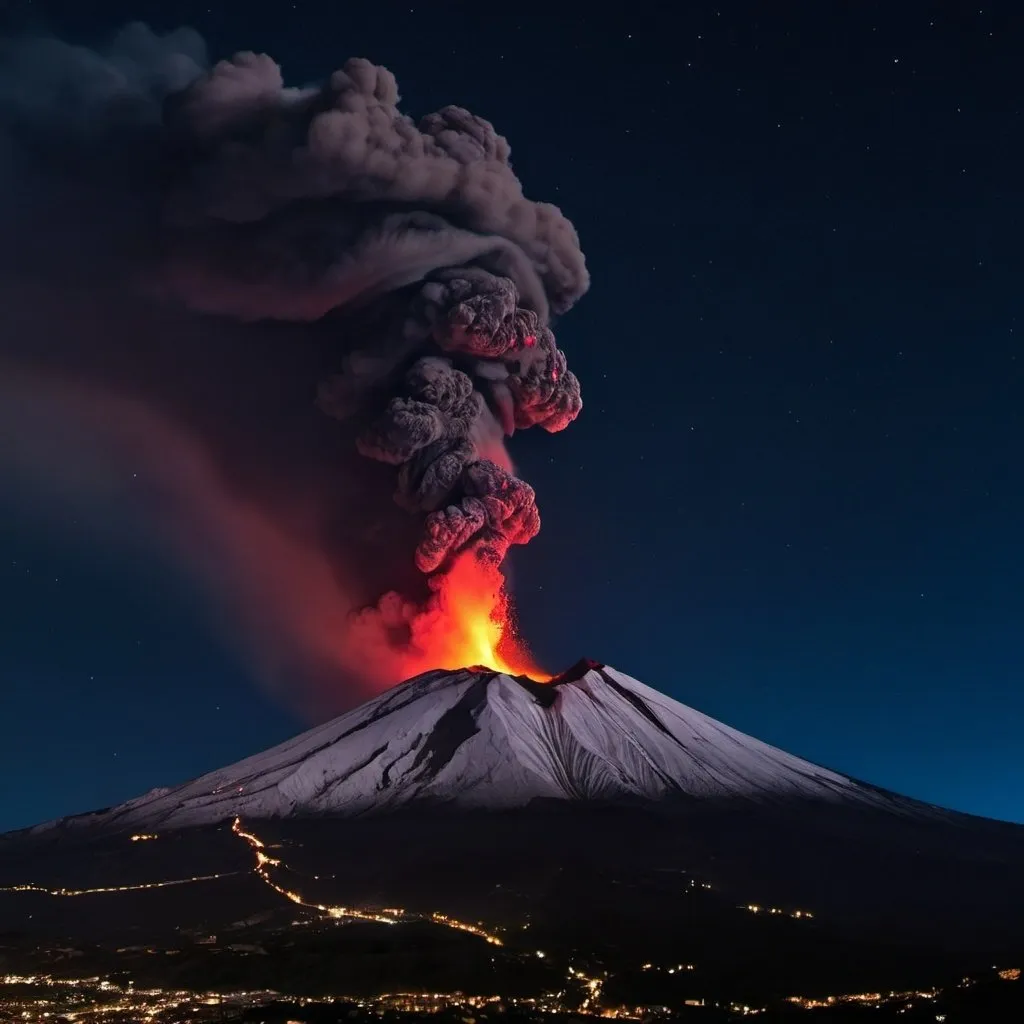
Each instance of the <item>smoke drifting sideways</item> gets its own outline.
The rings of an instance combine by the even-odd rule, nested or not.
[[[154,541],[199,581],[218,612],[248,639],[263,674],[299,702],[321,714],[429,667],[454,667],[509,636],[480,636],[479,601],[497,621],[508,612],[499,569],[510,546],[530,541],[540,524],[533,489],[515,475],[503,439],[519,428],[563,429],[581,412],[580,390],[549,325],[587,290],[589,280],[575,230],[556,207],[527,200],[511,168],[509,145],[487,122],[456,106],[413,120],[398,110],[399,94],[390,71],[351,58],[322,85],[291,89],[271,57],[245,52],[209,67],[202,40],[189,29],[162,35],[132,24],[97,51],[42,37],[0,40],[0,373],[4,380],[0,469],[17,465],[18,488],[51,502],[55,478],[68,482],[64,498],[90,508],[97,479],[140,472]],[[125,512],[108,501],[98,514],[108,528]]]

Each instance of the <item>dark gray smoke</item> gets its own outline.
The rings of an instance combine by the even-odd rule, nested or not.
[[[393,74],[362,59],[350,59],[321,86],[290,89],[272,58],[244,52],[207,70],[203,41],[187,29],[163,36],[133,24],[99,52],[45,38],[0,41],[0,254],[6,326],[0,330],[0,351],[25,374],[53,376],[141,399],[201,444],[233,493],[331,560],[343,606],[352,608],[395,587],[411,587],[398,562],[443,575],[464,551],[497,566],[510,545],[529,541],[540,527],[533,489],[514,475],[502,440],[516,429],[562,430],[581,411],[580,389],[548,325],[582,296],[589,282],[575,229],[556,207],[526,199],[509,162],[509,145],[488,122],[454,105],[415,120],[400,112]],[[305,402],[338,421],[309,422],[294,401],[305,388]],[[393,491],[394,511],[381,511],[381,488]],[[394,681],[388,668],[365,672],[377,683]],[[351,676],[358,652],[347,651],[339,662]],[[362,468],[349,456],[356,452],[381,468]],[[391,630],[387,642],[397,648],[410,639]],[[435,578],[420,596],[438,591]]]

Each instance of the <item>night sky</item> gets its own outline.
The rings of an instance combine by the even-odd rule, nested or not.
[[[540,660],[557,671],[584,654],[604,661],[696,708],[796,754],[914,797],[980,814],[1024,822],[1024,587],[1020,318],[1024,163],[1020,32],[1012,27],[1013,4],[828,3],[683,3],[684,15],[627,3],[598,18],[590,5],[547,4],[545,15],[518,14],[513,4],[269,3],[76,3],[15,3],[5,26],[42,29],[89,43],[131,19],[199,29],[217,58],[245,48],[270,52],[296,84],[323,77],[354,54],[390,67],[413,116],[456,102],[491,120],[508,139],[528,196],[557,202],[577,226],[593,279],[590,292],[558,326],[558,338],[583,386],[585,412],[564,434],[531,432],[510,442],[520,473],[536,487],[544,524],[539,538],[511,558],[522,629]],[[109,804],[227,763],[287,738],[307,724],[263,692],[189,587],[152,551],[88,543],[72,506],[28,515],[0,480],[0,830]]]

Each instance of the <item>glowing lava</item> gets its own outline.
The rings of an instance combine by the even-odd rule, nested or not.
[[[436,619],[426,631],[430,635],[417,637],[414,630],[414,643],[421,643],[433,668],[451,670],[478,666],[513,675],[525,675],[537,681],[547,682],[553,677],[538,667],[517,635],[513,613],[500,569],[467,554],[460,557],[449,572],[438,582],[437,611],[441,626]]]

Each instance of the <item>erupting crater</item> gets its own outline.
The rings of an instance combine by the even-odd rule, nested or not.
[[[499,566],[466,553],[457,559],[450,571],[440,577],[437,587],[438,617],[428,616],[419,637],[414,624],[412,642],[425,652],[417,664],[407,666],[409,675],[431,669],[457,670],[472,666],[474,671],[487,671],[531,679],[536,682],[550,682],[553,677],[538,666],[519,635],[510,598]]]

